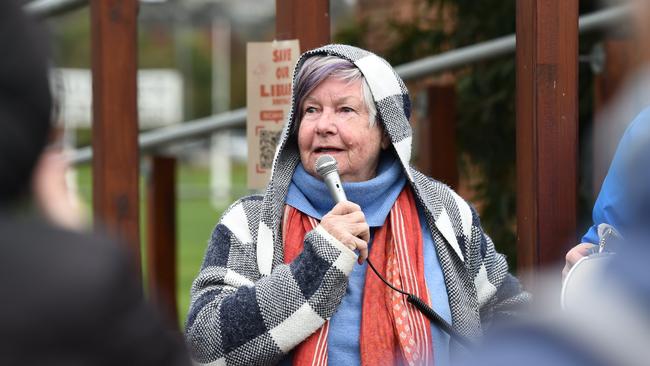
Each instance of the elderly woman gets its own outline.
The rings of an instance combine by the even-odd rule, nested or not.
[[[297,64],[294,76],[292,112],[284,129],[275,158],[271,180],[264,195],[241,198],[226,211],[213,232],[200,273],[192,288],[192,302],[186,325],[186,336],[197,362],[218,364],[342,364],[448,364],[449,336],[409,304],[404,296],[384,284],[367,266],[366,257],[392,285],[419,296],[463,336],[478,336],[484,323],[528,300],[516,279],[508,274],[505,258],[496,252],[490,238],[483,232],[474,209],[449,188],[410,167],[412,132],[409,124],[410,102],[405,85],[386,61],[369,52],[350,46],[330,45],[304,53]],[[335,204],[315,169],[315,161],[325,153],[335,157],[348,201]]]

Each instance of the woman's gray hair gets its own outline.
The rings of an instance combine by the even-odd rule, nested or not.
[[[293,125],[296,131],[302,117],[302,110],[303,100],[321,83],[330,77],[351,83],[361,80],[361,86],[364,103],[368,111],[370,126],[374,126],[376,122],[377,112],[376,106],[369,86],[365,78],[359,69],[350,61],[334,56],[313,56],[304,61],[302,66],[296,76],[295,95],[295,103],[296,110],[294,115],[296,119]]]

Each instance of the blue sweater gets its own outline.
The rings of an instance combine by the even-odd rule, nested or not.
[[[330,327],[328,339],[328,359],[330,365],[353,365],[360,364],[359,340],[360,335],[361,311],[367,265],[364,261],[363,265],[355,266],[350,276],[346,294],[336,312],[330,320]],[[370,251],[372,249],[372,235],[377,227],[383,226],[392,206],[402,190],[406,181],[398,160],[387,154],[379,162],[377,177],[365,182],[342,183],[349,201],[359,204],[371,229]],[[330,196],[323,182],[311,176],[299,165],[296,169],[288,192],[287,203],[304,213],[320,220],[334,206],[334,202]],[[425,278],[434,310],[451,324],[451,314],[444,280],[431,235],[426,225],[422,209],[418,207],[422,231],[425,274]],[[434,351],[434,360],[436,365],[449,364],[449,336],[433,325],[431,327]],[[290,357],[281,363],[290,364]]]

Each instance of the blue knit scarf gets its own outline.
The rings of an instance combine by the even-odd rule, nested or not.
[[[381,157],[378,165],[376,177],[367,181],[343,183],[343,187],[349,201],[356,203],[360,206],[370,227],[381,227],[389,213],[392,206],[402,190],[406,181],[399,161],[392,154],[384,153]],[[318,220],[330,211],[335,204],[324,182],[312,176],[306,172],[302,164],[298,164],[289,187],[286,203],[306,214]]]

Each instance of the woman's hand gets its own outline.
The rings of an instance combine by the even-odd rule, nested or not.
[[[590,251],[596,245],[589,243],[581,243],[572,248],[566,255],[565,262],[565,266],[562,272],[562,276],[563,280],[564,280],[572,267],[582,258],[588,255]]]
[[[359,258],[358,262],[361,263],[368,257],[368,242],[370,237],[369,228],[364,215],[359,205],[348,201],[343,201],[334,206],[321,220],[320,225],[329,233],[342,243],[352,250],[359,250]]]

